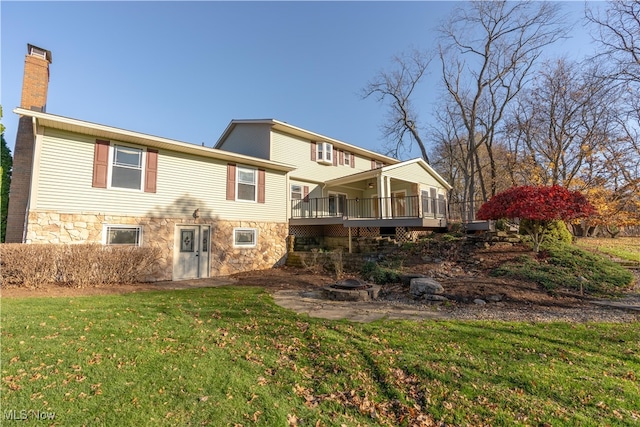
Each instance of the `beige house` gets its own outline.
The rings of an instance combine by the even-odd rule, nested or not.
[[[233,120],[214,147],[220,149],[292,165],[295,169],[288,174],[287,192],[287,202],[289,234],[299,237],[342,237],[392,235],[399,240],[408,240],[425,231],[447,227],[447,210],[446,195],[451,186],[423,160],[415,159],[403,162],[359,147],[275,120]]]
[[[246,270],[269,268],[283,262],[287,254],[287,235],[299,238],[341,238],[349,244],[350,238],[391,234],[400,239],[409,239],[426,230],[446,227],[446,193],[451,187],[424,161],[417,159],[403,162],[275,120],[232,120],[214,148],[201,146],[47,113],[45,109],[51,52],[28,45],[21,107],[13,110],[20,118],[15,150],[6,242],[41,243],[98,243],[106,245],[154,246],[161,249],[165,265],[157,279],[177,280],[230,274]]]

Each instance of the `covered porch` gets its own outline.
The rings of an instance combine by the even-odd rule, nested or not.
[[[311,198],[307,196],[291,200],[290,225],[318,225],[341,224],[345,227],[409,227],[442,228],[447,226],[447,214],[446,191],[451,187],[422,160],[416,159],[327,181],[322,185],[322,197]]]

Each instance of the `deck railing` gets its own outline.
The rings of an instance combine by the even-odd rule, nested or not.
[[[447,208],[445,199],[435,199],[430,197],[416,196],[406,196],[404,197],[370,198],[363,198],[347,199],[343,197],[310,198],[300,199],[293,199],[291,204],[292,208],[291,218],[323,218],[340,217],[348,219],[383,219],[406,218],[445,218],[447,214]]]
[[[455,202],[451,201],[449,204],[449,219],[455,221],[467,222],[471,222],[476,220],[476,215],[480,207],[485,201],[481,199],[478,199],[473,202],[473,205],[470,201],[464,202]]]

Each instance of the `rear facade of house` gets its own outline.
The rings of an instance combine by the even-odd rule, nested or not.
[[[210,148],[47,113],[46,102],[51,52],[28,44],[21,107],[14,110],[20,117],[15,149],[7,228],[7,242],[68,244],[73,243],[150,246],[161,249],[162,265],[155,280],[176,280],[233,274],[242,271],[270,268],[285,261],[288,237],[325,239],[390,234],[407,240],[424,231],[446,226],[446,193],[450,186],[422,160],[402,162],[275,120],[233,120],[214,148]]]

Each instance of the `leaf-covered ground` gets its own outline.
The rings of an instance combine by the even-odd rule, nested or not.
[[[222,287],[106,296],[48,298],[2,299],[2,416],[54,414],[46,425],[197,425],[228,426],[250,425],[331,426],[384,425],[388,426],[471,425],[630,425],[640,422],[640,342],[640,323],[601,324],[427,321],[423,322],[380,321],[368,324],[312,319],[277,307],[268,293],[258,287]]]

